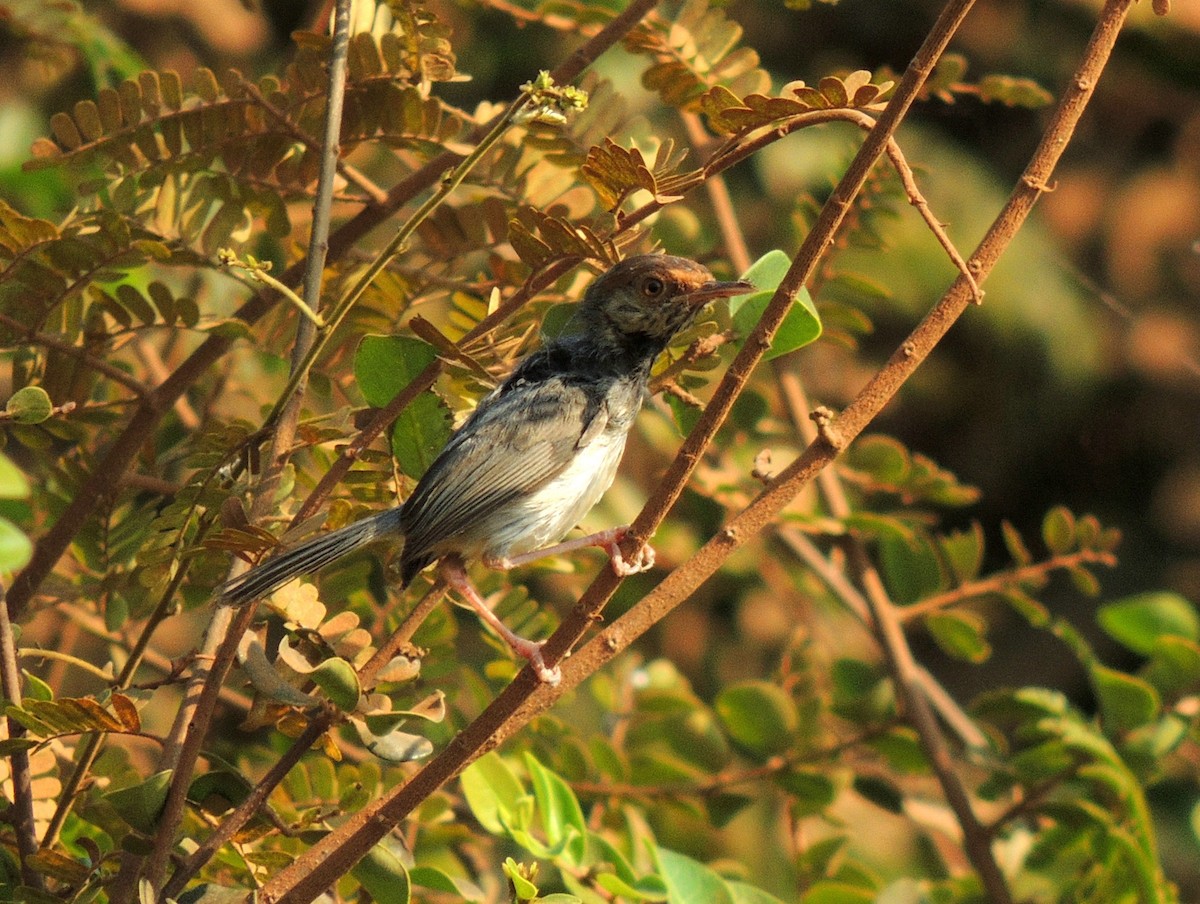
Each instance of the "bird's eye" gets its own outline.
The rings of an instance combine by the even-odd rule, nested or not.
[[[647,297],[651,298],[656,297],[662,294],[665,288],[664,282],[660,279],[656,277],[649,277],[643,281],[642,288],[643,294]]]

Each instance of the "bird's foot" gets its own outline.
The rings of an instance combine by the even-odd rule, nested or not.
[[[643,544],[631,558],[627,559],[620,548],[620,544],[628,534],[628,528],[619,528],[614,530],[612,540],[604,547],[608,553],[613,571],[619,576],[624,577],[644,572],[653,567],[656,560],[655,550],[647,543]]]
[[[557,686],[561,681],[562,676],[561,669],[557,666],[551,668],[546,666],[541,652],[546,641],[532,641],[518,637],[510,641],[510,646],[516,653],[529,661],[530,665],[541,682],[552,687]]]

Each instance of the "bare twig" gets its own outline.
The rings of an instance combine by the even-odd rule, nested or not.
[[[28,861],[38,850],[33,808],[32,784],[28,751],[21,748],[8,754],[12,784],[13,804],[12,824],[15,831],[22,883],[40,890],[46,889],[43,878]],[[7,607],[3,605],[4,589],[0,584],[0,677],[4,698],[18,703],[22,698],[21,682],[13,630],[8,617]],[[25,736],[25,728],[13,718],[7,718],[8,737],[15,739]]]
[[[878,635],[884,649],[898,697],[903,704],[908,719],[916,730],[927,758],[962,831],[964,852],[979,875],[991,904],[1009,904],[1012,900],[1011,892],[992,850],[992,836],[976,816],[967,790],[955,767],[955,763],[927,700],[918,689],[917,666],[899,620],[881,579],[861,545],[856,543],[850,546],[849,555],[865,594]]]
[[[779,537],[800,559],[860,621],[867,629],[873,625],[869,604],[847,575],[843,567],[834,563],[820,551],[810,539],[794,529],[783,528],[778,531]],[[922,692],[944,721],[966,747],[978,751],[987,750],[989,745],[986,735],[935,678],[923,666],[916,665],[916,679]]]

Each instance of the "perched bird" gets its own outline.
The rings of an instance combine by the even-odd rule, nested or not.
[[[613,481],[630,428],[648,393],[651,365],[678,332],[691,324],[701,309],[712,300],[746,293],[753,287],[744,281],[718,282],[704,266],[684,258],[655,254],[632,257],[613,266],[590,285],[574,316],[578,331],[549,341],[523,359],[503,384],[482,400],[425,473],[403,505],[366,518],[275,555],[223,586],[219,598],[229,605],[258,599],[299,575],[314,571],[380,538],[404,538],[398,565],[403,587],[428,565],[438,562],[441,575],[518,654],[529,660],[543,682],[558,683],[558,670],[545,667],[540,644],[511,632],[490,610],[467,577],[464,563],[475,560],[505,570],[545,555],[594,545],[605,549],[617,574],[632,574],[653,565],[653,550],[645,545],[631,562],[622,557],[619,546],[627,529],[617,528],[555,545],[594,506]]]

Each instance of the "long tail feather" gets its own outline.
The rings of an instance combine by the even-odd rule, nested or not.
[[[218,599],[225,604],[238,605],[263,597],[298,576],[318,571],[325,566],[390,533],[399,534],[402,507],[398,506],[355,522],[335,531],[317,536],[292,549],[273,555],[263,562],[219,588]]]

